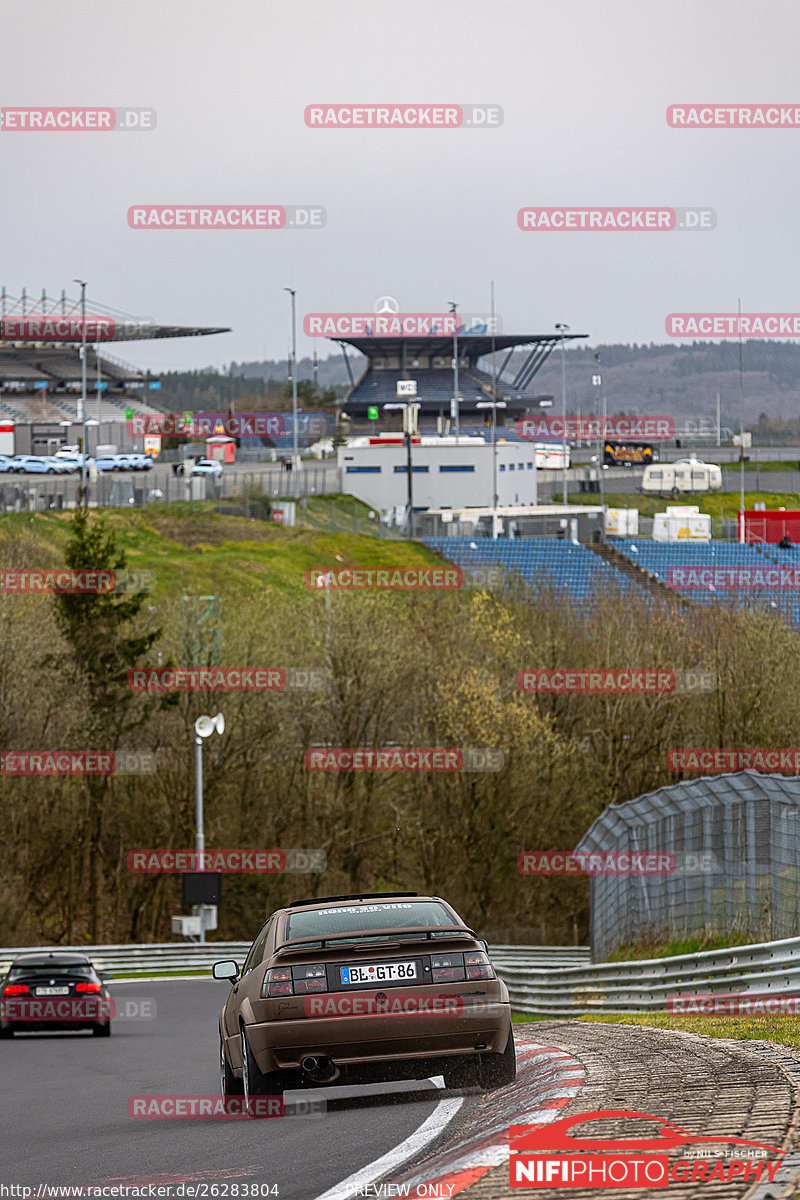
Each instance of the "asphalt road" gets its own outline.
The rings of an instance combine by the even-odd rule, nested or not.
[[[210,1095],[218,1093],[218,1051],[217,1014],[226,996],[226,984],[203,978],[195,980],[111,985],[118,1006],[135,997],[155,1000],[155,1016],[148,1020],[116,1020],[110,1039],[93,1038],[90,1033],[20,1034],[0,1044],[3,1101],[0,1143],[0,1184],[84,1185],[106,1183],[178,1183],[187,1179],[277,1185],[279,1200],[311,1200],[383,1155],[416,1130],[434,1110],[444,1093],[431,1082],[286,1092],[287,1110],[296,1102],[325,1098],[328,1112],[322,1116],[289,1115],[275,1119],[138,1119],[127,1116],[128,1097],[146,1094]],[[468,1097],[464,1105],[474,1105],[478,1099]]]

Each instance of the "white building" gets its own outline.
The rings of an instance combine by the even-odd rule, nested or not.
[[[411,449],[412,463],[413,505],[415,510],[475,507],[491,507],[493,503],[493,445],[479,436],[413,436]],[[406,505],[408,489],[407,449],[400,434],[370,438],[356,438],[338,450],[338,463],[344,491],[383,511]],[[534,443],[498,441],[496,447],[498,506],[528,506],[537,504],[537,486]]]

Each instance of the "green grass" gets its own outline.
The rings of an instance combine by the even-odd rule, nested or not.
[[[605,492],[605,502],[608,507],[637,509],[641,515],[652,517],[657,513],[666,511],[667,506],[698,506],[699,512],[709,514],[716,522],[722,517],[735,519],[739,510],[740,498],[739,493],[715,493],[710,497],[705,494],[683,494],[676,498],[647,496],[636,493],[613,493]],[[797,510],[800,506],[800,495],[791,493],[780,493],[760,491],[745,491],[745,509],[752,510],[756,502],[763,502],[768,510],[782,508]],[[599,494],[576,493],[568,496],[568,503],[597,506],[601,503]]]
[[[382,540],[374,536],[321,529],[287,528],[269,522],[218,514],[210,501],[196,504],[192,513],[188,504],[152,504],[145,510],[106,509],[103,514],[126,554],[129,569],[156,571],[155,597],[160,598],[191,594],[212,594],[246,598],[271,590],[289,596],[305,593],[304,572],[312,567],[422,567],[442,564],[441,558],[418,542]],[[37,544],[36,565],[43,567],[60,565],[70,530],[70,513],[9,514],[0,518],[0,548],[3,535],[33,538]],[[310,511],[324,511],[326,498],[318,497],[309,502]]]
[[[752,944],[754,938],[745,934],[730,933],[724,934],[678,940],[667,943],[639,943],[622,945],[607,958],[611,962],[663,958],[680,955],[684,955],[737,946]]]
[[[800,1047],[800,1026],[795,1018],[787,1017],[752,1018],[748,1017],[683,1017],[660,1013],[656,1014],[620,1014],[583,1016],[579,1018],[582,1022],[645,1026],[661,1029],[671,1029],[700,1034],[716,1038],[769,1040],[792,1047]]]

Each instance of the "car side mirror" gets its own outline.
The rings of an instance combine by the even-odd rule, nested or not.
[[[109,971],[102,971],[99,975],[101,982],[110,982],[113,978],[113,974]]]
[[[487,940],[483,939],[478,939],[480,943],[483,947],[488,954],[489,949],[489,945]]]
[[[212,974],[215,979],[227,979],[233,984],[239,977],[239,967],[235,960],[222,960],[213,964],[212,970]]]

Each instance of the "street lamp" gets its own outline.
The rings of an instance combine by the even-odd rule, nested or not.
[[[75,278],[73,282],[78,283],[81,288],[82,335],[81,354],[82,369],[81,374],[81,396],[78,414],[78,421],[82,427],[81,482],[80,490],[82,503],[88,508],[88,491],[86,465],[87,449],[86,416],[87,384],[86,349],[86,282]]]
[[[206,715],[200,715],[194,723],[195,739],[196,798],[196,847],[199,871],[203,870],[203,853],[205,846],[203,808],[203,775],[202,752],[203,740],[215,731],[221,735],[226,727],[223,714],[219,713],[213,718]],[[206,905],[198,905],[200,920],[200,941],[205,943],[206,919]]]
[[[568,500],[567,483],[567,450],[566,427],[566,373],[565,350],[565,333],[570,329],[569,325],[562,323],[556,323],[555,328],[560,331],[561,341],[562,373],[562,415],[563,425],[562,456],[563,484],[563,502],[565,506]]]
[[[455,426],[455,434],[458,438],[460,431],[459,398],[458,342],[458,322],[457,319],[454,326],[453,349],[453,364],[454,384],[453,415]],[[448,302],[451,314],[457,315],[458,302]]]
[[[492,442],[493,464],[492,538],[496,540],[497,536],[497,510],[498,504],[497,481],[497,451],[496,428],[496,411],[498,407],[507,408],[507,401],[499,401],[495,398],[491,401],[481,401],[476,404],[476,409],[492,408]]]
[[[420,405],[419,401],[397,402],[388,402],[383,405],[384,410],[392,411],[403,410],[403,422],[404,438],[407,454],[407,523],[409,535],[413,532],[412,525],[413,503],[412,435],[416,431],[418,412]]]
[[[298,419],[297,396],[296,359],[296,290],[291,288],[284,288],[291,296],[292,349],[292,398],[293,420],[293,480],[292,495],[296,498],[298,494]]]
[[[598,447],[597,466],[601,500],[601,506],[603,510],[603,526],[605,521],[603,462],[604,458],[603,447],[605,443],[607,412],[606,394],[600,371],[600,352],[595,352],[594,358],[598,365],[598,373],[592,375],[592,384],[601,388],[601,411],[600,428],[598,440]]]

